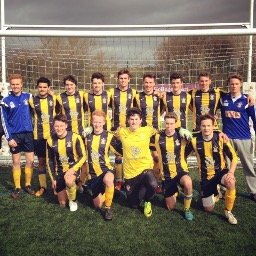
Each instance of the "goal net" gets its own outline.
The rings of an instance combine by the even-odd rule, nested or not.
[[[92,38],[70,37],[6,37],[6,75],[13,73],[21,73],[25,80],[25,89],[29,91],[34,92],[36,81],[40,76],[45,76],[50,79],[55,90],[60,91],[63,89],[62,84],[63,77],[69,74],[74,75],[78,81],[78,85],[80,89],[90,89],[90,77],[93,72],[102,72],[105,76],[105,83],[106,89],[115,86],[117,82],[116,74],[120,68],[127,68],[132,72],[131,86],[139,90],[141,89],[143,72],[152,72],[156,74],[158,84],[168,86],[169,82],[169,77],[172,72],[178,72],[184,75],[185,82],[189,85],[197,83],[197,76],[201,70],[206,70],[212,72],[214,84],[221,87],[225,87],[225,82],[229,74],[239,72],[246,80],[248,64],[248,58],[249,36],[236,36],[231,36],[154,37],[116,37]],[[252,81],[256,81],[256,47],[253,48]],[[256,45],[256,38],[254,35],[253,40],[253,45]]]

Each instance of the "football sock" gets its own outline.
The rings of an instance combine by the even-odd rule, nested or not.
[[[68,199],[73,201],[76,200],[76,190],[77,192],[76,185],[74,184],[70,187],[66,187],[68,198]]]
[[[225,206],[226,210],[231,211],[232,211],[234,204],[236,196],[236,190],[235,188],[233,189],[227,189],[225,195]]]
[[[105,190],[105,206],[107,207],[111,207],[114,194],[114,186],[110,186],[112,187],[106,187]]]
[[[40,187],[47,188],[46,175],[45,173],[41,173],[40,175],[39,173],[38,179],[39,177],[39,181]]]
[[[184,195],[184,209],[188,209],[186,210],[190,209],[192,198],[192,194],[190,195]]]
[[[25,167],[25,186],[29,186],[31,185],[31,181],[33,172],[33,168],[29,167]]]
[[[12,172],[13,176],[13,180],[14,182],[15,188],[21,188],[20,181],[21,173],[21,169],[19,168],[15,169],[13,168]]]

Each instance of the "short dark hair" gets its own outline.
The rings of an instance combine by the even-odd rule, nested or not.
[[[184,82],[183,76],[179,73],[172,73],[170,76],[170,83],[172,80],[179,79],[180,79],[182,83],[183,82]]]
[[[127,119],[128,119],[132,116],[136,115],[140,115],[139,116],[141,120],[142,116],[141,110],[135,107],[131,108],[127,111]]]
[[[212,119],[212,122],[213,126],[215,122],[215,119],[212,115],[208,114],[204,114],[206,115],[201,115],[199,118],[199,122],[201,126],[202,121],[210,119],[211,121]]]
[[[56,121],[60,121],[66,123],[64,124],[68,124],[68,121],[66,115],[60,114],[58,115],[56,115],[53,120],[55,124]]]
[[[229,84],[230,80],[233,79],[238,79],[242,84],[243,82],[243,77],[239,74],[232,74],[234,75],[230,75],[227,80],[227,84]]]
[[[201,71],[198,76],[198,80],[200,80],[201,77],[209,77],[209,79],[212,79],[211,73],[207,71]]]
[[[91,78],[91,82],[93,82],[93,79],[101,79],[103,83],[105,79],[105,78],[103,74],[99,72],[96,72],[92,74]]]
[[[156,78],[156,75],[152,73],[145,73],[143,76],[143,80],[144,82],[145,78],[150,78],[154,79],[155,82]]]
[[[164,120],[169,119],[167,118],[175,119],[175,122],[177,122],[178,118],[176,114],[177,113],[171,112],[170,112],[166,113],[166,115],[164,116]]]
[[[49,79],[45,77],[40,77],[37,81],[37,86],[41,83],[46,83],[48,86],[49,88],[51,85],[51,83]]]
[[[119,76],[123,74],[127,74],[129,77],[130,79],[131,75],[128,69],[121,69],[120,71],[119,69],[118,76],[119,79]]]
[[[70,81],[76,85],[77,85],[77,81],[75,77],[71,75],[68,75],[63,78],[63,83],[65,86],[66,81]]]

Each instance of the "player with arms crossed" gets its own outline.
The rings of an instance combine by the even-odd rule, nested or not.
[[[34,192],[31,186],[31,182],[33,170],[34,149],[33,140],[33,133],[32,120],[29,107],[29,100],[32,96],[31,94],[22,91],[23,83],[21,74],[13,74],[9,76],[11,91],[8,96],[4,97],[2,100],[1,115],[2,113],[2,122],[5,133],[6,138],[10,147],[10,150],[12,154],[12,171],[15,188],[11,196],[15,199],[20,197],[21,191],[21,186],[20,182],[21,176],[21,168],[20,164],[21,158],[21,152],[25,152],[26,163],[25,166],[25,191],[30,194],[34,196]]]
[[[38,158],[38,173],[40,189],[34,194],[37,196],[42,196],[45,192],[47,187],[46,174],[46,140],[50,137],[53,132],[53,119],[56,114],[57,103],[56,100],[56,96],[50,94],[50,90],[51,84],[49,79],[44,77],[40,77],[37,81],[37,86],[38,94],[29,100],[30,108],[32,109],[33,123],[34,128],[33,132],[34,136],[34,146],[35,154]]]
[[[226,187],[225,200],[225,216],[230,224],[237,224],[237,220],[232,213],[236,195],[235,180],[235,175],[234,175],[238,159],[234,150],[230,143],[226,142],[219,136],[219,132],[214,131],[215,118],[208,114],[207,114],[200,117],[200,127],[201,131],[192,138],[191,144],[189,144],[186,150],[186,155],[192,151],[192,148],[195,151],[199,168],[200,182],[200,187],[203,206],[205,211],[210,212],[214,210],[215,202],[215,198],[214,196],[218,194],[217,185],[220,184]],[[227,163],[225,157],[227,157],[232,161],[229,169],[227,167]]]
[[[113,215],[111,206],[114,194],[114,177],[113,168],[111,165],[109,157],[109,153],[110,149],[114,154],[119,154],[115,149],[117,145],[116,140],[113,134],[103,129],[106,121],[106,115],[104,111],[100,110],[95,110],[92,114],[92,120],[93,132],[85,138],[85,142],[87,153],[88,158],[87,165],[87,169],[89,170],[90,178],[87,184],[88,189],[92,192],[93,203],[96,208],[101,209],[105,220],[112,220]]]
[[[57,194],[59,203],[61,207],[65,207],[68,198],[69,202],[70,211],[76,211],[78,207],[76,200],[76,186],[75,182],[80,169],[85,162],[86,158],[86,154],[84,144],[80,135],[77,134],[70,131],[67,131],[68,123],[66,116],[62,115],[58,115],[54,117],[54,128],[55,134],[52,135],[52,137],[47,139],[47,156],[46,160],[49,173],[52,182],[52,186],[54,190]]]

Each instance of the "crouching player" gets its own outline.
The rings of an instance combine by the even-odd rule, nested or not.
[[[176,204],[176,198],[178,194],[178,183],[184,190],[184,216],[186,220],[193,220],[193,215],[190,209],[191,202],[192,198],[192,181],[188,173],[188,167],[185,158],[185,150],[188,140],[182,138],[179,132],[179,129],[175,129],[178,118],[176,114],[172,112],[170,112],[165,115],[165,129],[151,138],[151,149],[156,149],[159,157],[159,165],[162,178],[162,184],[163,192],[167,209],[170,210],[174,209]]]
[[[109,154],[110,149],[114,154],[119,154],[115,149],[117,142],[113,134],[103,129],[106,122],[106,114],[101,110],[95,110],[92,114],[92,120],[93,132],[85,138],[85,143],[87,151],[88,160],[87,163],[87,168],[89,171],[89,175],[90,177],[87,186],[92,195],[94,207],[101,210],[105,220],[112,220],[113,213],[111,207],[114,194],[114,179],[113,168],[110,163]]]
[[[225,200],[225,216],[230,224],[237,224],[237,220],[231,212],[233,208],[236,196],[235,179],[234,173],[237,165],[237,156],[233,148],[229,142],[225,143],[223,138],[219,136],[219,132],[214,131],[214,127],[215,119],[211,115],[207,114],[200,117],[200,128],[201,132],[196,135],[192,140],[191,144],[188,144],[187,153],[191,152],[192,148],[195,151],[199,168],[200,178],[201,194],[203,206],[205,211],[209,212],[213,211],[215,204],[215,200],[214,195],[218,194],[217,189],[218,184],[222,185],[226,187]],[[227,163],[225,157],[228,157],[231,161],[230,169],[227,169]]]
[[[144,202],[144,215],[149,218],[152,214],[151,200],[155,194],[155,190],[157,186],[157,182],[154,176],[152,168],[153,168],[153,161],[149,147],[150,143],[150,137],[156,133],[155,129],[149,126],[141,127],[142,119],[141,111],[137,108],[130,108],[127,113],[127,118],[129,127],[120,127],[115,134],[119,137],[122,144],[123,156],[123,164],[125,184],[125,188],[129,205],[133,208],[138,208],[141,202]]]
[[[69,200],[70,211],[76,211],[78,207],[76,200],[76,185],[75,183],[77,176],[79,170],[84,163],[86,159],[86,155],[85,151],[84,144],[81,137],[77,134],[67,130],[67,126],[68,122],[65,115],[58,115],[54,117],[54,128],[55,134],[51,138],[47,139],[47,165],[50,177],[52,181],[52,186],[54,190],[57,194],[59,203],[61,207],[65,207],[67,200]]]

